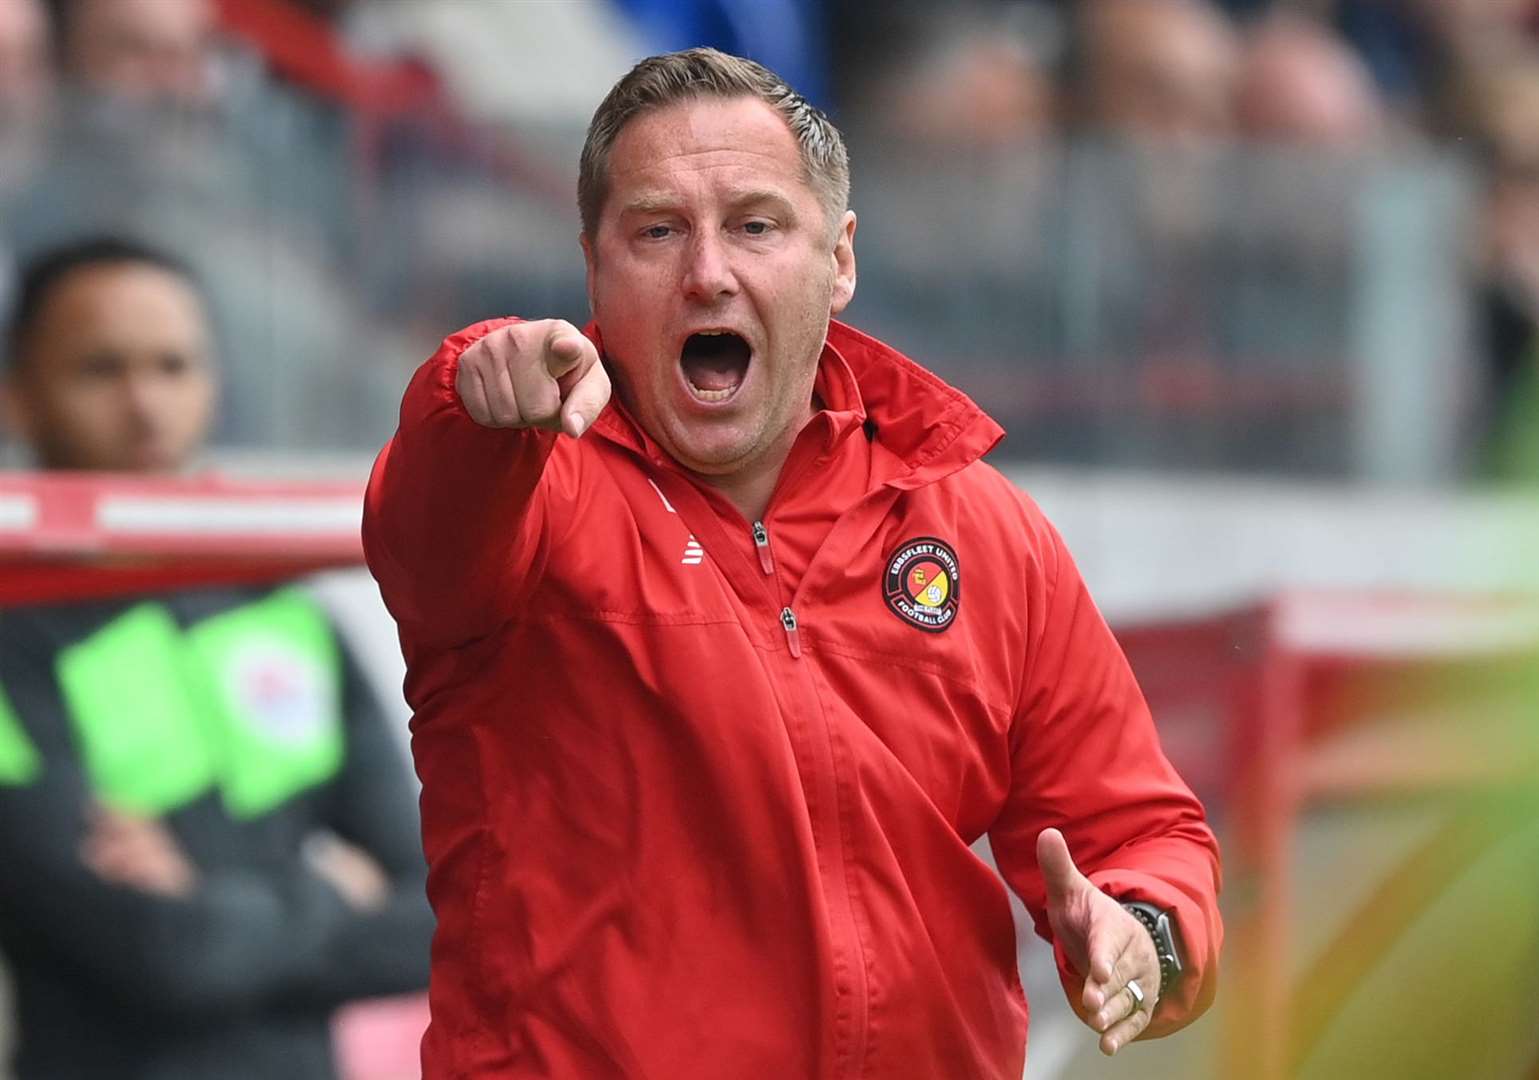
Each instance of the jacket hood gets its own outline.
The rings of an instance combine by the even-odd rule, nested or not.
[[[904,491],[931,484],[965,467],[988,453],[1004,436],[1004,430],[969,397],[891,347],[837,320],[831,320],[822,364],[844,362],[853,377],[868,424],[874,427],[874,441],[899,461],[904,468],[887,483]],[[656,458],[662,451],[615,397],[595,424],[595,429],[636,453]],[[602,340],[596,322],[583,329],[603,355]]]

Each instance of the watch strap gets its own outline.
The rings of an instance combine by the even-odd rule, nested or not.
[[[1139,921],[1150,935],[1156,951],[1161,973],[1161,984],[1157,997],[1163,997],[1172,988],[1184,968],[1174,922],[1169,913],[1151,904],[1138,901],[1122,901],[1123,907]]]

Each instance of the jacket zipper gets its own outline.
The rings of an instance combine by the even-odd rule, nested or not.
[[[840,913],[849,924],[843,928],[853,947],[853,959],[856,970],[851,989],[856,999],[854,1028],[849,1049],[850,1059],[857,1074],[863,1072],[869,1021],[869,1001],[864,964],[864,948],[854,921],[854,901],[846,875],[841,872],[836,883],[824,881],[825,890],[838,889],[846,909],[841,913],[839,902],[834,902],[831,914]],[[799,631],[799,621],[793,608],[788,604],[777,575],[768,530],[762,520],[755,520],[751,527],[752,536],[764,575],[774,579],[777,596],[784,604],[778,617],[786,636],[790,658],[799,661],[802,656]],[[842,851],[844,844],[837,821],[826,825],[838,851]],[[836,808],[839,801],[837,782],[830,771],[828,775],[835,788],[832,803]],[[832,769],[832,736],[829,732],[827,769]]]
[[[766,576],[775,577],[775,565],[773,559],[768,531],[762,520],[757,520],[752,523],[751,531],[761,567]],[[782,607],[779,618],[787,638],[790,653],[793,658],[801,658],[801,652],[797,617],[790,605]]]
[[[787,606],[782,609],[780,618],[787,637],[790,653],[793,658],[800,658],[801,654],[797,618],[791,607]]]
[[[754,521],[752,527],[752,535],[757,551],[761,567],[766,575],[773,576],[775,569],[770,547],[768,531],[762,521]]]

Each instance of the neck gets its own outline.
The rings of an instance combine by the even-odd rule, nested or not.
[[[763,519],[794,444],[801,432],[812,419],[820,405],[814,401],[799,422],[789,427],[785,434],[763,455],[749,466],[729,474],[715,475],[697,474],[700,480],[720,492],[742,515],[747,522],[759,521]]]
[[[751,473],[738,473],[727,476],[700,476],[701,480],[718,491],[732,503],[748,522],[760,521],[766,512],[785,460],[783,455],[771,468],[756,469]]]

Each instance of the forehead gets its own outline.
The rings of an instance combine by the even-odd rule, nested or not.
[[[199,36],[212,26],[212,10],[207,0],[89,0],[78,6],[76,25],[85,30],[127,37],[157,39],[184,39]]]
[[[207,332],[206,317],[201,300],[190,284],[177,275],[153,265],[127,263],[88,266],[73,270],[56,283],[42,302],[32,339],[39,352],[51,352],[49,345],[77,347],[89,344],[124,348],[155,347],[174,342],[192,347],[200,345]]]
[[[682,102],[642,114],[626,124],[613,145],[608,167],[611,195],[651,185],[724,174],[738,180],[806,186],[799,145],[783,118],[771,106],[755,98],[744,97],[728,99],[706,98]]]

